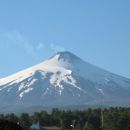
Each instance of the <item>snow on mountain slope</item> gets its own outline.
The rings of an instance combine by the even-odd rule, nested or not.
[[[96,82],[102,82],[104,79],[104,82],[108,82],[112,79],[119,83],[123,85],[125,82],[123,81],[130,82],[128,79],[122,77],[111,73],[99,68],[95,66],[85,62],[79,58],[75,56],[69,52],[60,52],[62,53],[57,53],[55,56],[48,60],[40,64],[17,73],[8,77],[0,79],[0,86],[8,83],[11,82],[11,84],[20,82],[28,77],[32,76],[37,70],[42,70],[45,72],[43,73],[51,72],[56,74],[58,72],[62,72],[63,75],[70,74],[73,72],[77,74],[78,75]],[[130,84],[125,84],[124,88],[125,87]]]
[[[130,99],[130,80],[126,78],[112,73],[99,68],[84,61],[70,52],[59,52],[49,59],[37,65],[17,73],[7,77],[0,79],[0,102],[3,102],[3,106],[11,104],[16,105],[23,105],[27,106],[32,105],[56,106],[69,105],[81,105],[88,104],[93,102],[108,101],[124,101]]]
[[[0,86],[11,82],[11,84],[13,83],[17,83],[33,75],[36,71],[40,70],[44,71],[45,74],[49,72],[55,73],[60,72],[62,72],[63,75],[70,74],[71,74],[71,70],[65,68],[68,66],[72,66],[71,65],[69,62],[65,62],[62,58],[60,61],[59,57],[60,59],[60,54],[56,53],[58,54],[53,57],[52,58],[52,59],[47,60],[44,62],[40,64],[33,67],[27,69],[23,71],[17,73],[8,77],[0,79]]]

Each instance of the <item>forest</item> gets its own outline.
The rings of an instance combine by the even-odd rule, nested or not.
[[[24,129],[29,130],[30,126],[34,123],[40,122],[38,123],[42,126],[56,126],[60,128],[62,130],[130,130],[130,108],[120,108],[98,109],[89,109],[91,108],[84,110],[60,110],[56,108],[51,111],[51,112],[44,111],[38,112],[36,112],[32,115],[27,114],[29,113],[22,113],[22,114],[18,116],[12,113],[13,114],[9,114],[3,115],[5,114],[0,114],[0,126],[2,121],[9,121],[13,123],[19,123]]]

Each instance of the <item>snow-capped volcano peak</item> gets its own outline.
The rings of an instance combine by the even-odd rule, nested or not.
[[[16,83],[21,81],[33,75],[34,73],[35,75],[35,72],[39,71],[39,70],[44,72],[45,73],[56,73],[58,71],[63,71],[65,70],[64,67],[69,65],[68,62],[64,62],[61,60],[59,60],[60,54],[56,54],[56,55],[49,59],[39,64],[24,70],[14,74],[7,77],[3,78],[0,79],[0,86],[3,85],[7,84],[11,82]]]
[[[123,77],[116,75],[104,70],[99,68],[84,61],[75,55],[70,52],[66,51],[62,52],[59,52],[57,53],[53,56],[47,60],[39,64],[24,70],[12,75],[5,78],[1,78],[0,81],[0,86],[11,82],[19,82],[33,75],[38,71],[41,71],[45,73],[43,74],[51,73],[55,74],[60,73],[64,75],[71,74],[72,74],[72,72],[76,75],[80,76],[81,77],[86,78],[92,81],[97,82],[106,82],[106,79],[114,79],[114,81],[118,83],[119,81],[122,85],[123,84],[122,81],[125,82],[121,79],[123,79]]]
[[[50,84],[56,87],[60,87],[58,88],[63,89],[63,85],[61,85],[61,81],[62,82],[75,86],[73,87],[76,87],[76,82],[74,78],[73,78],[71,74],[72,74],[72,70],[69,68],[72,68],[72,61],[80,59],[72,54],[73,53],[67,52],[59,52],[54,55],[54,56],[43,62],[39,64],[25,70],[24,70],[12,75],[5,78],[0,79],[0,86],[6,85],[9,86],[9,85],[21,83],[23,81],[29,78],[34,78],[38,71],[45,79],[46,75],[51,74],[51,76],[49,80]],[[36,79],[32,80],[34,81],[38,80]],[[20,84],[20,88],[21,90],[21,86]],[[4,88],[0,88],[1,90]],[[61,94],[61,89],[60,91]]]
[[[70,52],[66,51],[62,52],[59,52],[57,53],[46,61],[42,63],[45,64],[43,65],[48,64],[52,66],[62,67],[67,68],[71,68],[75,62],[77,62],[81,61],[81,59]]]
[[[113,100],[114,97],[116,100],[121,99],[128,98],[130,94],[130,80],[121,76],[112,73],[97,67],[84,61],[70,52],[64,51],[66,52],[59,52],[47,60],[39,64],[29,68],[7,77],[0,79],[0,102],[6,102],[3,99],[7,101],[6,103],[9,104],[11,99],[14,103],[14,105],[23,103],[33,105],[61,105],[64,103],[64,105],[69,105],[74,104],[72,105],[85,104],[89,102],[93,102],[96,100]]]
[[[62,52],[59,52],[55,54],[52,58],[57,57],[58,55],[58,59],[56,60],[60,61],[61,60],[65,62],[70,62],[70,63],[74,61],[75,60],[82,60],[80,58],[70,52],[66,51]]]

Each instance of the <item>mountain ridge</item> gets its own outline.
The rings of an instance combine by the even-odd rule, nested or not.
[[[66,51],[64,52],[59,52],[47,60],[39,64],[29,68],[7,77],[0,79],[0,101],[3,107],[12,105],[16,106],[23,105],[24,107],[35,106],[53,107],[60,106],[83,105],[95,104],[99,102],[112,102],[125,102],[129,101],[130,97],[130,79],[115,74],[95,66],[83,60],[70,52]]]

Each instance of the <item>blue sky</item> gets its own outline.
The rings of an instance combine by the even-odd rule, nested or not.
[[[6,76],[41,62],[49,57],[56,52],[65,50],[70,51],[74,53],[86,61],[96,65],[100,67],[110,71],[130,78],[130,0],[20,0],[5,0],[0,2],[0,77]]]

